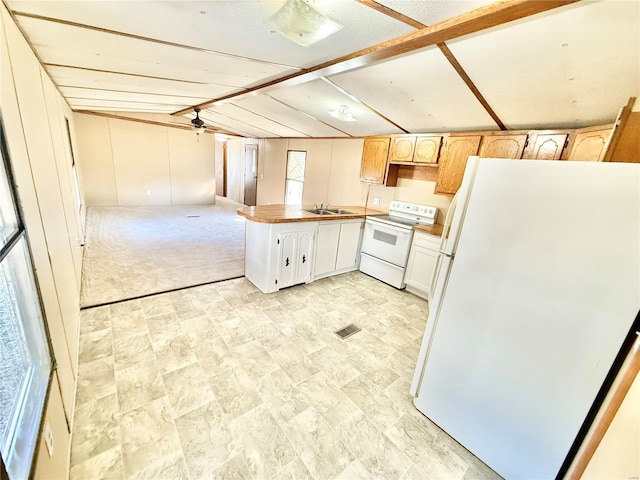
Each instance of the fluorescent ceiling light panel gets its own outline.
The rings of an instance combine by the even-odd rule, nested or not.
[[[317,42],[342,29],[345,26],[341,24],[315,10],[306,0],[288,0],[277,12],[266,21],[269,26],[292,41],[303,46],[308,46]]]

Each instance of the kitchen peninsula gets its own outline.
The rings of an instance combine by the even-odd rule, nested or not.
[[[352,206],[328,207],[319,210],[313,206],[263,205],[239,208],[237,214],[246,218],[245,237],[245,276],[264,293],[271,293],[290,286],[302,283],[309,283],[317,279],[358,269],[364,220],[367,215],[381,215],[385,212],[364,207]],[[311,213],[317,211],[322,213]]]

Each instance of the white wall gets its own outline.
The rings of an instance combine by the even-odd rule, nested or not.
[[[259,147],[258,184],[258,205],[284,203],[287,150],[302,150],[307,151],[303,204],[307,205],[323,203],[344,206],[363,206],[368,202],[369,207],[387,211],[391,201],[396,200],[435,206],[439,208],[438,222],[442,223],[451,202],[451,197],[434,194],[435,182],[399,178],[396,188],[360,183],[360,169],[363,145],[363,139],[262,139]],[[379,201],[379,205],[373,205],[376,197]]]
[[[53,457],[40,455],[37,465],[46,463],[46,467],[36,467],[35,478],[45,478],[55,472],[67,474],[69,466],[70,431],[73,420],[79,340],[79,292],[82,251],[81,246],[83,213],[76,203],[71,171],[71,158],[64,118],[69,118],[73,130],[73,124],[68,106],[40,65],[5,8],[3,3],[0,7],[2,18],[0,33],[0,105],[9,153],[43,304],[44,311],[57,367],[46,408],[46,421],[50,422],[53,431],[55,447]]]
[[[238,203],[243,203],[244,197],[244,140],[240,139],[230,139],[226,141],[227,176],[226,180],[227,186],[227,193],[226,197]]]
[[[88,206],[180,205],[193,204],[215,204],[215,140],[212,134],[195,135],[192,131],[126,120],[77,113],[74,114],[77,133],[79,155],[83,173],[83,185]]]

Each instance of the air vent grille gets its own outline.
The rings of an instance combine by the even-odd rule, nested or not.
[[[333,332],[341,338],[341,339],[345,339],[356,333],[361,331],[361,328],[360,328],[354,324],[350,324],[345,327],[335,332]]]

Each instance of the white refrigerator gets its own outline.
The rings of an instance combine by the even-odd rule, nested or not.
[[[631,335],[640,304],[640,164],[490,159],[469,158],[462,184],[451,210],[449,238],[443,240],[439,273],[411,389],[416,408],[503,477],[510,479],[552,479],[559,474],[599,391],[625,340]]]

